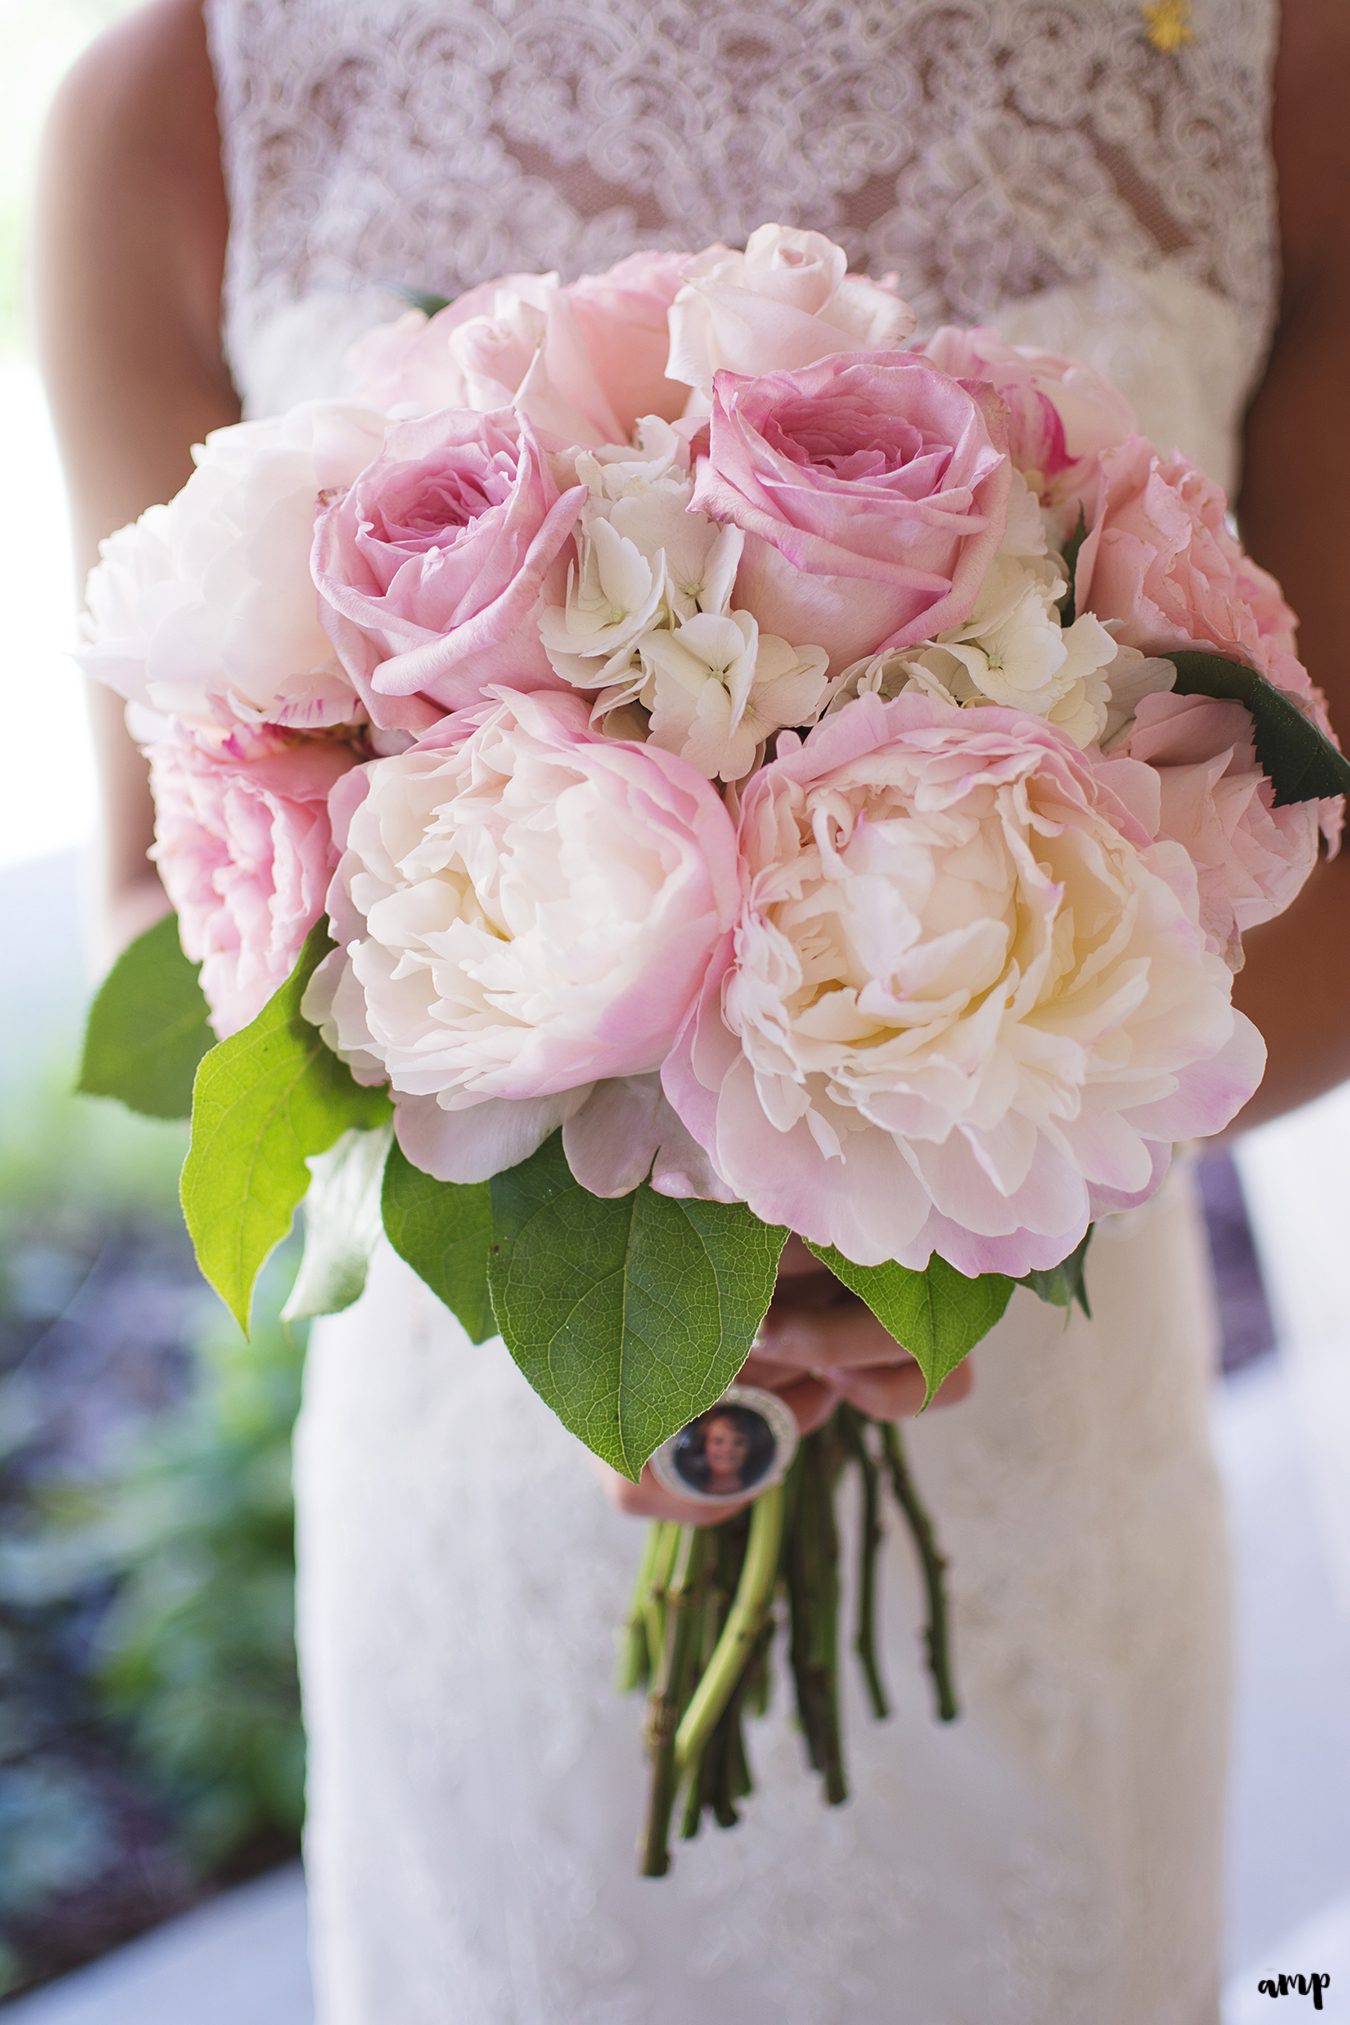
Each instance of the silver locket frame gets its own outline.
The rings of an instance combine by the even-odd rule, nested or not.
[[[659,1447],[649,1460],[652,1472],[663,1488],[684,1500],[713,1507],[724,1507],[753,1498],[784,1479],[799,1445],[798,1423],[791,1409],[777,1395],[756,1386],[733,1384],[720,1398]],[[731,1497],[712,1494],[693,1486],[679,1470],[677,1458],[681,1444],[694,1427],[724,1406],[740,1406],[753,1412],[768,1426],[775,1447],[769,1468],[742,1492]]]

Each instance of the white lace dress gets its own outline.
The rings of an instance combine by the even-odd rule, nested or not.
[[[410,1273],[385,1254],[360,1305],[315,1333],[298,1447],[302,1651],[311,1751],[308,1851],[321,2025],[678,2025],[716,2016],[761,2025],[1214,2025],[1228,1668],[1225,1548],[1205,1416],[1214,1335],[1204,1245],[1184,1176],[1156,1206],[1101,1231],[1091,1262],[1095,1323],[1063,1322],[1023,1293],[978,1355],[973,1399],[913,1428],[910,1451],[952,1557],[963,1721],[932,1725],[916,1642],[918,1607],[907,1541],[891,1539],[883,1604],[893,1720],[877,1726],[850,1701],[851,1804],[823,1810],[781,1708],[751,1743],[761,1790],[735,1832],[705,1831],[660,1885],[631,1874],[641,1790],[640,1708],[611,1690],[612,1632],[627,1598],[640,1530],[603,1505],[582,1453],[528,1390],[499,1343],[473,1348]],[[1193,0],[1190,40],[1168,48],[1167,9],[1101,0],[208,0],[233,212],[226,319],[232,365],[253,412],[338,386],[342,351],[400,281],[451,293],[495,271],[603,266],[638,245],[734,240],[768,217],[826,228],[875,271],[897,269],[923,320],[994,318],[1012,335],[1088,354],[1130,392],[1148,429],[1232,481],[1237,425],[1267,340],[1274,284],[1272,172],[1266,143],[1274,0]]]

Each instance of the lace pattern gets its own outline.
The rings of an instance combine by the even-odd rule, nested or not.
[[[594,270],[640,246],[738,241],[768,215],[830,231],[860,267],[897,272],[924,325],[991,318],[1004,303],[1086,280],[1103,269],[1168,265],[1239,313],[1244,381],[1256,371],[1271,325],[1275,279],[1273,181],[1266,136],[1274,0],[1194,0],[1194,40],[1171,54],[1153,47],[1138,0],[769,0],[729,7],[706,0],[208,0],[234,220],[227,287],[228,343],[248,397],[264,323],[315,290],[339,296],[338,323],[388,311],[386,291],[407,284],[453,294],[490,275],[514,269]]]

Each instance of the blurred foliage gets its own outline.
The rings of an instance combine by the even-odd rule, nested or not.
[[[218,1865],[263,1830],[298,1835],[302,1809],[303,1757],[294,1656],[293,1597],[293,1522],[289,1436],[299,1401],[300,1355],[295,1334],[269,1317],[246,1343],[224,1322],[199,1345],[200,1379],[182,1408],[152,1429],[127,1468],[104,1485],[85,1530],[116,1591],[99,1633],[96,1678],[101,1704],[125,1723],[130,1749],[170,1805],[193,1860]]]
[[[253,1340],[246,1344],[198,1280],[175,1199],[183,1129],[136,1120],[115,1105],[74,1100],[39,1077],[7,1107],[0,1175],[0,1994],[85,1959],[190,1903],[219,1878],[241,1874],[294,1848],[300,1816],[302,1761],[292,1628],[293,1562],[289,1438],[297,1403],[303,1339],[276,1319],[295,1257],[281,1258],[260,1290]]]

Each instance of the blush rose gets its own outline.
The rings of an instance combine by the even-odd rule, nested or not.
[[[826,359],[799,371],[748,379],[720,373],[714,383],[708,455],[699,462],[693,505],[711,518],[743,529],[746,540],[735,595],[768,634],[824,647],[833,673],[868,655],[930,639],[967,618],[1004,533],[1010,485],[1005,411],[989,388],[956,380],[913,354],[886,352]]]
[[[353,372],[362,397],[406,413],[465,406],[484,412],[510,406],[529,421],[555,449],[626,442],[640,417],[676,418],[687,400],[687,389],[667,377],[668,312],[685,275],[687,257],[662,251],[633,254],[604,272],[561,285],[556,275],[512,275],[479,285],[429,318],[415,311],[367,335],[353,351]]]
[[[752,233],[743,252],[718,245],[691,259],[670,313],[670,376],[706,395],[718,370],[750,374],[796,369],[833,354],[868,352],[902,344],[913,332],[916,315],[894,288],[848,272],[845,251],[822,234],[769,223]]]
[[[532,616],[587,496],[582,485],[561,492],[533,429],[508,410],[492,414],[451,410],[393,425],[381,452],[321,516],[314,538],[313,571],[334,645],[377,724],[419,732],[449,712],[475,704],[492,682],[526,689],[555,683]]]

